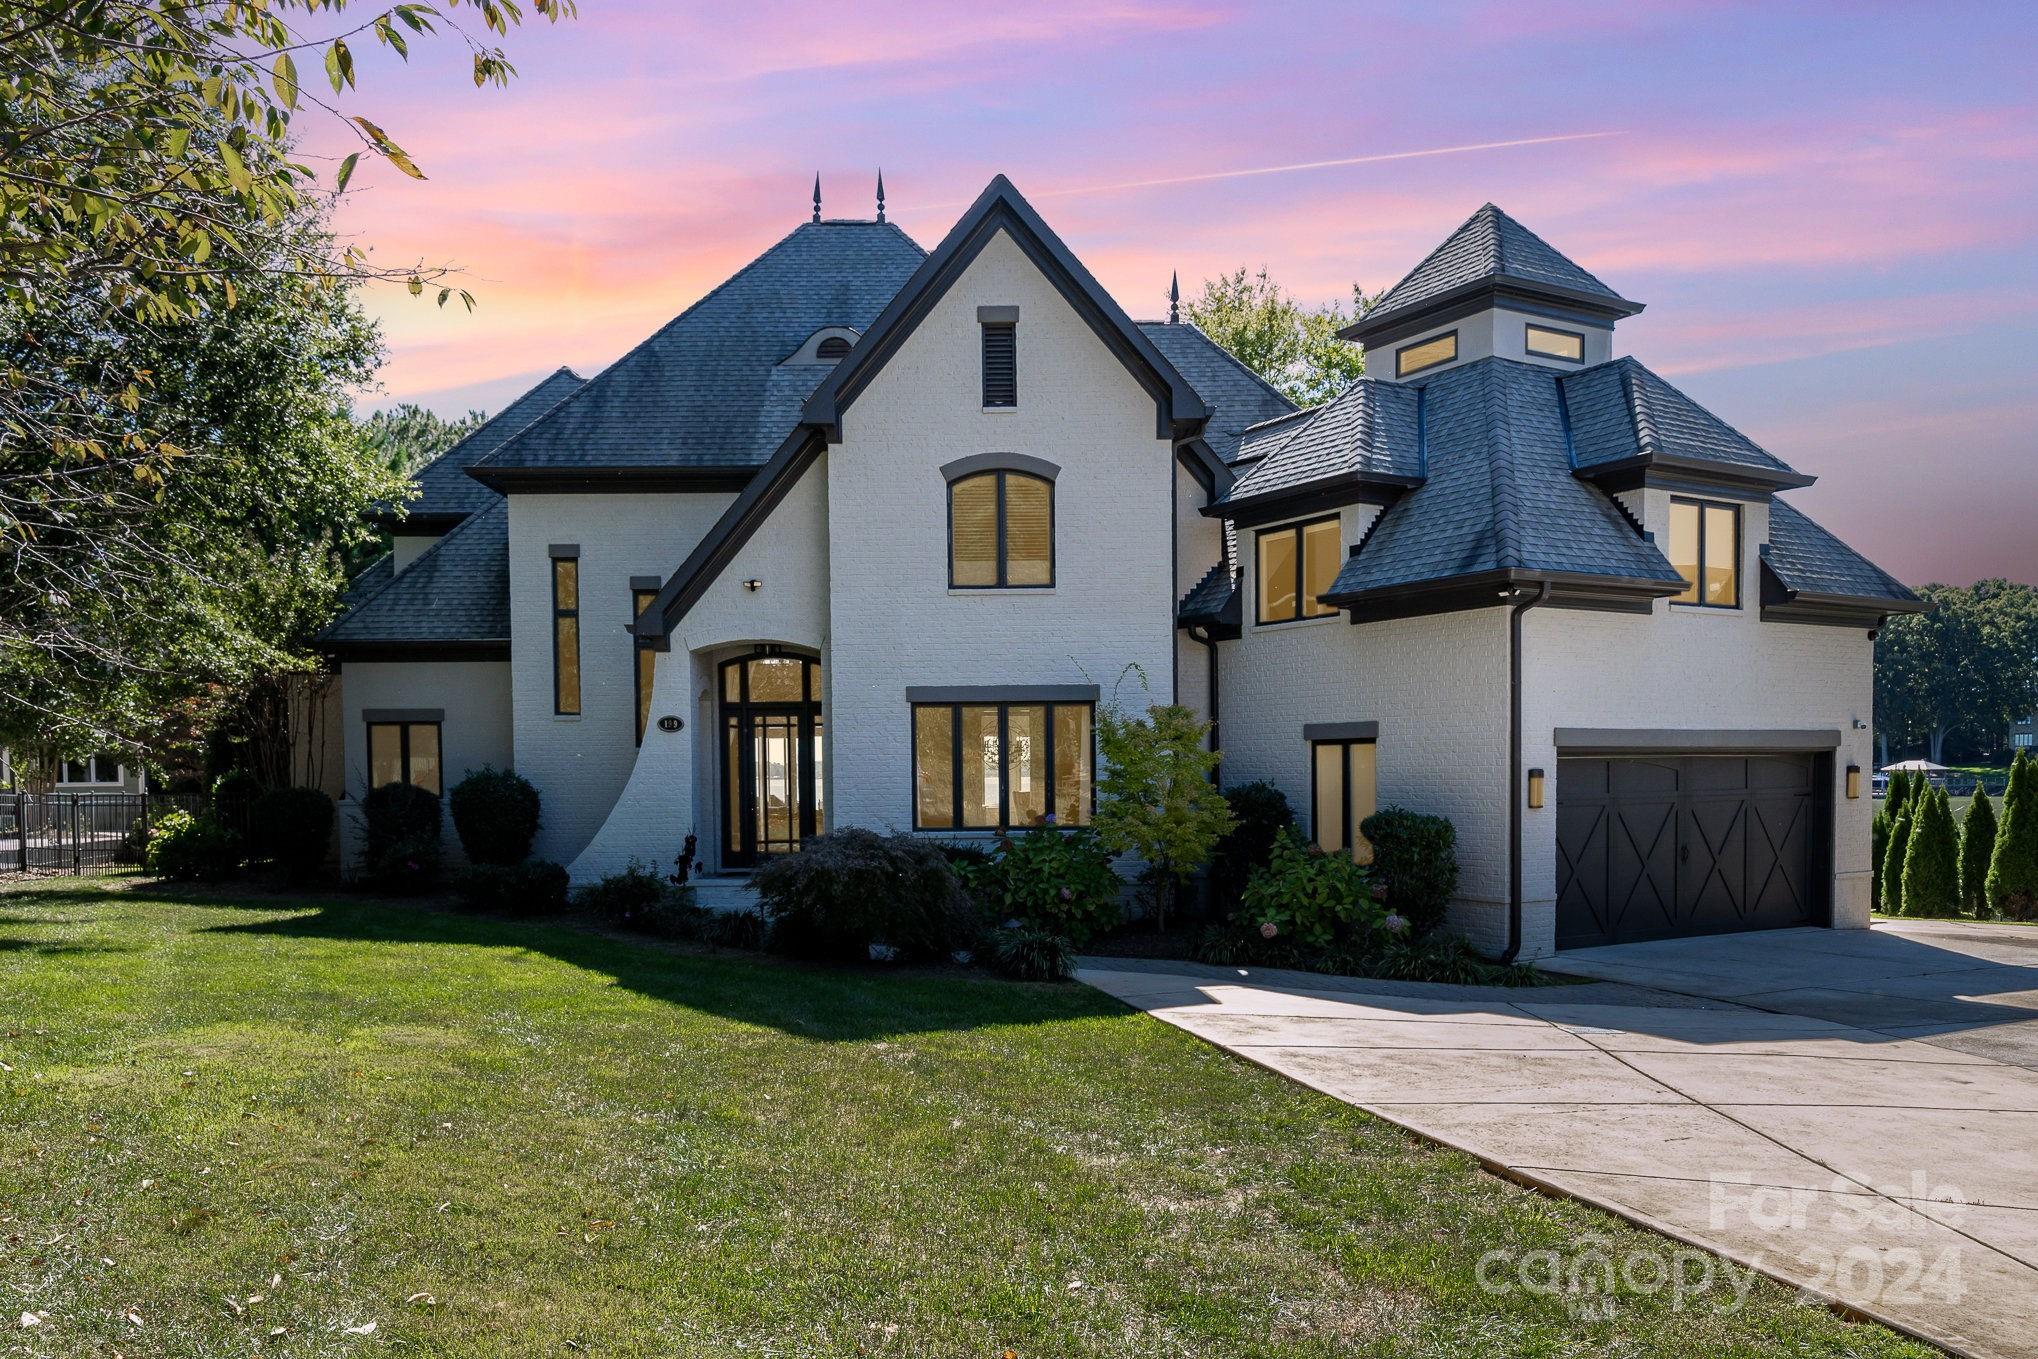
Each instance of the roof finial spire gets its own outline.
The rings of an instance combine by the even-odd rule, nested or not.
[[[876,221],[881,224],[886,221],[885,194],[882,170],[880,166],[877,177],[876,200]]]
[[[1179,278],[1178,271],[1172,271],[1169,295],[1169,305],[1168,324],[1179,324]]]
[[[818,224],[821,220],[821,190],[820,177],[817,171],[814,182],[813,197],[812,222]]]

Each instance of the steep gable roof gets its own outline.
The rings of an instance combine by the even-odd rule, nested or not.
[[[924,259],[924,252],[894,224],[867,221],[804,223],[475,466],[473,474],[500,487],[561,476],[725,473],[736,485],[767,461],[796,423],[809,392],[832,370],[820,365],[783,362],[824,326],[866,330]]]
[[[1457,299],[1496,287],[1584,306],[1619,317],[1640,312],[1643,305],[1629,301],[1489,201],[1481,207],[1341,334],[1346,338],[1361,340]]]
[[[1577,470],[1583,475],[1598,476],[1630,468],[1657,466],[1735,475],[1767,486],[1804,486],[1815,479],[1789,467],[1630,356],[1564,375],[1560,380]]]
[[[841,418],[867,384],[1000,230],[1006,231],[1156,401],[1158,437],[1169,437],[1180,427],[1206,418],[1208,411],[1201,398],[1145,332],[1136,326],[1002,173],[989,184],[941,242],[889,301],[850,353],[826,376],[805,404],[804,421],[839,437]]]
[[[409,521],[413,526],[443,528],[492,504],[498,496],[467,474],[467,469],[493,453],[507,440],[581,386],[585,380],[564,365],[533,386],[414,474],[411,481],[418,494],[401,508],[379,503],[370,516],[388,525]]]
[[[498,497],[486,508],[460,523],[401,572],[392,574],[319,635],[318,640],[342,655],[362,651],[454,650],[506,655],[510,633],[507,503]]]
[[[1203,438],[1224,462],[1234,462],[1245,430],[1258,423],[1295,411],[1291,401],[1190,322],[1140,321],[1137,326],[1186,379],[1211,411],[1203,431]]]

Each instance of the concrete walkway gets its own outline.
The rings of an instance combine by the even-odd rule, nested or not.
[[[1874,1016],[1917,1036],[1711,998],[1687,978],[1708,973],[1683,956],[1685,976],[1646,987],[1619,980],[1530,990],[1433,986],[1177,963],[1085,958],[1079,979],[1243,1057],[1477,1157],[1510,1177],[1593,1203],[1967,1355],[2038,1357],[2038,1072],[1990,1050],[1990,1029],[2030,1021],[2032,1011],[1973,992],[1975,980],[1920,988],[1932,1019],[1911,1025],[1899,1007]],[[1829,960],[1882,932],[1787,931],[1741,938],[1770,941],[1759,984],[1777,990],[1828,991],[1857,976]],[[1890,937],[1906,960],[1913,978],[2010,966],[1912,937],[1909,926]],[[1890,963],[1865,980],[1902,988],[1902,967]],[[1584,963],[1603,976],[1622,964],[1609,948]],[[1659,956],[1637,965],[1672,973],[1659,945]],[[1978,1006],[1957,1024],[1944,1005]],[[1993,986],[2031,979],[1990,971]]]

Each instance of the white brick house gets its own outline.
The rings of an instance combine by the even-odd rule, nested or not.
[[[398,549],[361,579],[326,640],[341,664],[349,798],[391,778],[443,789],[482,764],[516,767],[542,790],[546,818],[537,849],[585,881],[636,859],[664,865],[693,834],[705,872],[738,873],[831,827],[854,825],[955,837],[1091,813],[1096,704],[1177,700],[1216,720],[1226,779],[1275,781],[1321,844],[1364,855],[1363,815],[1390,802],[1448,815],[1458,827],[1464,878],[1453,924],[1496,953],[1698,930],[1866,921],[1869,802],[1850,797],[1849,770],[1867,764],[1872,630],[1910,594],[1773,496],[1807,481],[1630,360],[1612,359],[1613,324],[1638,309],[1494,208],[1482,209],[1347,334],[1372,350],[1372,375],[1326,406],[1300,413],[1188,324],[1130,321],[1002,176],[929,255],[884,220],[808,222],[592,381],[560,370],[424,472],[409,512],[387,511]]]

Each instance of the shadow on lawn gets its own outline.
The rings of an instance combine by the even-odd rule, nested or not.
[[[818,1041],[859,1041],[920,1033],[1128,1014],[1125,1005],[1083,985],[1021,985],[966,971],[809,965],[756,955],[696,950],[652,940],[600,934],[568,924],[463,915],[428,905],[344,898],[263,900],[252,896],[218,900],[186,898],[196,904],[287,910],[304,904],[315,909],[279,918],[203,927],[213,933],[391,943],[525,949],[571,966],[610,976],[616,984],[645,997]]]

